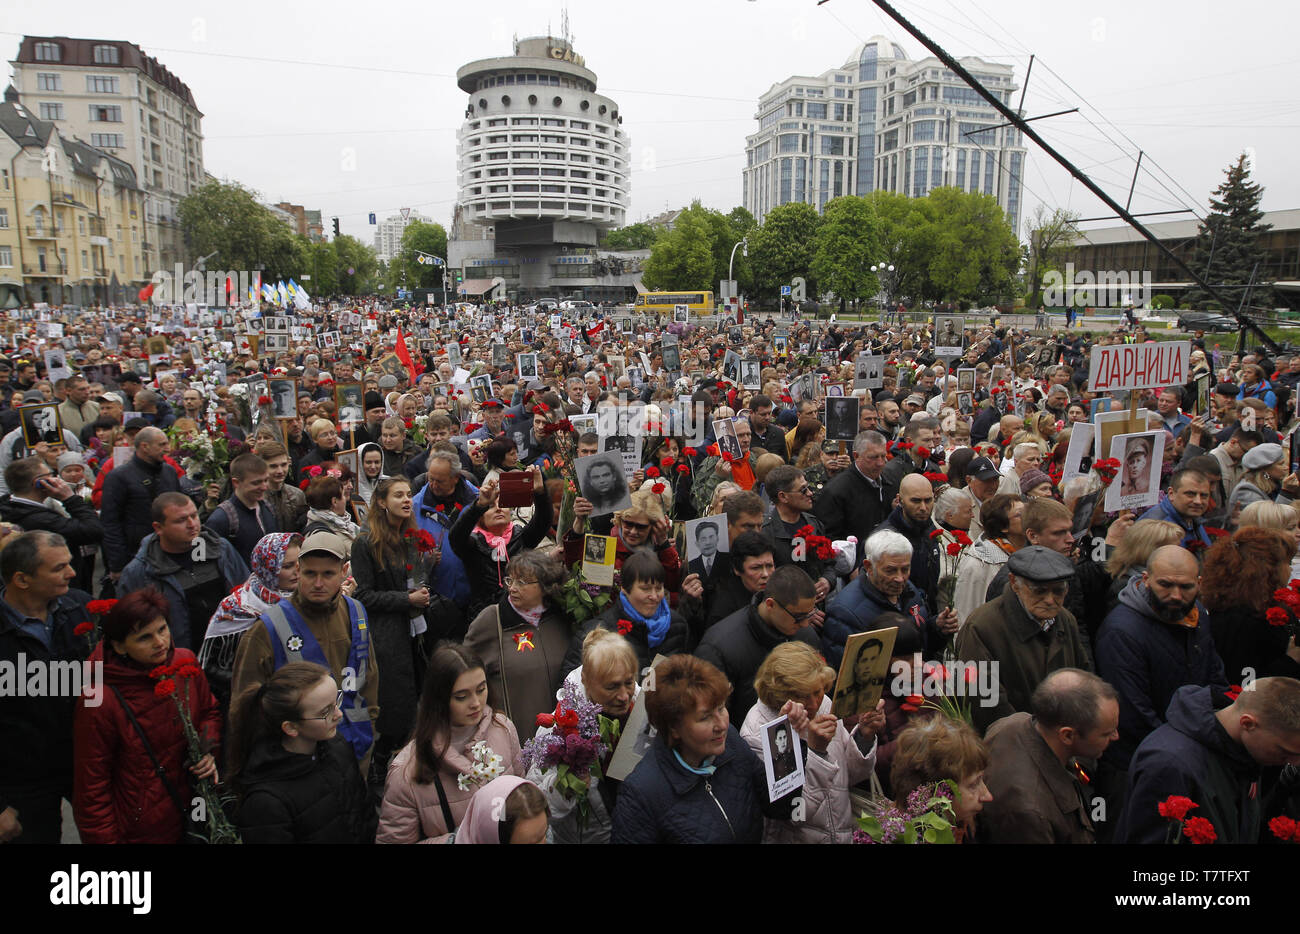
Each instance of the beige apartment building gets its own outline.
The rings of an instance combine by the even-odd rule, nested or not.
[[[162,64],[131,42],[76,38],[25,36],[11,65],[20,102],[33,117],[55,124],[63,138],[79,140],[130,165],[139,188],[142,263],[147,270],[166,269],[191,259],[184,248],[177,212],[179,201],[204,183],[202,117],[189,88]]]

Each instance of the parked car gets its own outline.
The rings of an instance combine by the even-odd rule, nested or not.
[[[1194,331],[1231,332],[1237,331],[1240,327],[1236,319],[1216,312],[1200,311],[1180,311],[1176,322],[1179,329],[1185,331]]]

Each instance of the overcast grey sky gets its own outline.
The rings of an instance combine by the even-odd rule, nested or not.
[[[152,0],[105,5],[84,0],[22,0],[8,8],[0,38],[12,58],[22,34],[120,39],[137,43],[188,83],[203,114],[206,169],[254,188],[268,201],[289,200],[340,218],[343,231],[371,242],[370,211],[382,218],[406,205],[448,225],[455,196],[455,138],[468,98],[455,86],[454,71],[468,61],[510,53],[512,36],[559,34],[563,4],[552,0],[495,0],[489,3],[408,2],[281,4],[247,2],[176,4]],[[1081,105],[1086,113],[1036,123],[1043,135],[1123,202],[1139,147],[1147,152],[1132,210],[1153,211],[1193,206],[1201,213],[1226,164],[1249,148],[1268,210],[1300,207],[1300,178],[1292,169],[1300,124],[1300,52],[1293,43],[1297,17],[1290,3],[1249,0],[1224,5],[1195,0],[1101,0],[1084,4],[1049,4],[1031,0],[898,0],[898,9],[953,53],[1012,63],[1022,81],[1030,52],[1038,54],[1025,106],[1031,116]],[[739,204],[745,135],[754,131],[756,98],[772,84],[793,74],[816,75],[847,60],[859,43],[878,33],[896,39],[914,59],[928,53],[867,0],[734,0],[574,1],[567,4],[575,47],[598,77],[598,89],[619,102],[632,143],[631,219],[640,219],[696,199],[725,211]],[[1078,209],[1086,217],[1108,212],[1030,142],[1023,218],[1040,202]]]

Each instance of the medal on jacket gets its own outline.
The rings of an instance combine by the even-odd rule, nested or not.
[[[532,632],[517,633],[513,635],[517,651],[521,652],[526,649],[530,651],[535,649],[532,639],[534,638]]]

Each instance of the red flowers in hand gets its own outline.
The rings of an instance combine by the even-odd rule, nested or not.
[[[1108,458],[1093,462],[1093,470],[1099,475],[1105,484],[1109,485],[1117,475],[1121,466],[1119,460],[1114,458]]]
[[[1201,817],[1194,817],[1186,820],[1183,829],[1183,834],[1194,844],[1213,844],[1217,838],[1217,833],[1209,820]]]
[[[155,695],[160,698],[165,698],[175,693],[176,687],[174,680],[167,679],[159,681],[156,685],[154,691]]]
[[[906,697],[900,708],[907,712],[917,712],[923,705],[926,699],[921,695],[910,695]]]
[[[81,635],[85,635],[93,631],[94,627],[92,623],[88,622],[83,622],[74,627],[74,635],[80,636]]]
[[[689,473],[690,467],[686,464],[679,464],[676,469],[679,474],[685,474]]]
[[[659,468],[654,466],[650,466],[645,469],[645,474],[646,478],[658,478],[661,474]]]
[[[1183,821],[1189,811],[1200,807],[1188,797],[1174,795],[1168,797],[1165,801],[1158,804],[1158,813],[1163,817],[1174,820]]]
[[[1291,615],[1285,610],[1279,607],[1272,607],[1267,610],[1265,615],[1267,621],[1270,626],[1279,627],[1285,626],[1289,621]]]
[[[1269,829],[1277,838],[1285,842],[1300,843],[1300,822],[1285,816],[1276,816],[1269,821]]]
[[[698,454],[697,450],[692,447],[687,446],[683,448],[683,453],[685,457],[692,458]]]
[[[117,602],[115,599],[91,600],[87,605],[87,611],[92,615],[101,616],[109,612]]]

